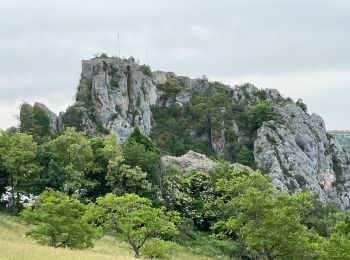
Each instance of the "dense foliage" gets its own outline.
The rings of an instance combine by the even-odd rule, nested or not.
[[[174,223],[179,220],[176,212],[166,212],[164,208],[153,208],[150,200],[138,196],[134,194],[128,194],[119,198],[113,194],[108,194],[104,197],[98,198],[96,204],[90,204],[85,218],[99,226],[108,232],[115,235],[128,242],[131,246],[135,253],[135,257],[140,257],[140,250],[150,238],[159,238],[165,235],[169,236],[177,233],[177,229]]]
[[[10,184],[12,192],[10,206],[18,205],[21,194],[30,192],[39,196],[32,207],[22,211],[21,216],[28,222],[34,224],[28,234],[41,243],[56,247],[82,248],[91,247],[96,231],[127,241],[137,257],[143,255],[152,258],[170,258],[179,246],[212,257],[256,259],[349,259],[350,217],[349,211],[339,209],[338,205],[321,203],[306,191],[292,195],[273,189],[269,177],[258,171],[250,172],[244,169],[234,170],[228,162],[222,161],[207,173],[196,171],[183,175],[174,167],[160,168],[160,151],[172,151],[176,154],[194,148],[208,154],[212,151],[205,141],[197,143],[196,135],[216,135],[223,125],[218,122],[238,116],[231,112],[239,109],[223,102],[218,106],[220,95],[216,98],[194,96],[188,107],[169,106],[155,113],[174,113],[175,117],[164,121],[165,125],[158,125],[154,133],[164,134],[163,130],[169,127],[172,132],[160,136],[153,141],[135,129],[125,144],[118,144],[116,134],[90,138],[72,128],[58,135],[35,140],[31,135],[10,131],[0,133],[0,188]],[[266,102],[258,102],[241,114],[250,123],[245,126],[246,135],[253,135],[256,127],[273,116]],[[249,143],[235,143],[239,147],[226,152],[237,161],[247,165],[253,160]],[[180,133],[183,139],[176,139],[174,131]]]
[[[265,101],[253,101],[251,106],[244,105],[243,103],[233,103],[232,100],[230,89],[218,82],[211,83],[207,82],[208,86],[204,93],[200,92],[192,91],[189,101],[181,106],[176,103],[171,103],[166,106],[156,106],[152,107],[152,114],[156,123],[152,130],[151,136],[158,146],[163,152],[178,156],[184,154],[190,149],[214,157],[221,153],[225,159],[231,161],[237,161],[241,160],[247,165],[254,166],[254,162],[252,154],[253,142],[257,129],[261,126],[263,122],[271,120],[274,116],[273,111],[269,104]],[[167,80],[166,84],[160,86],[159,89],[163,90],[167,99],[175,95],[184,87],[180,87],[181,79],[172,78],[171,85]],[[238,132],[232,128],[232,120],[236,122],[242,136],[238,136]],[[226,147],[218,148],[215,143],[224,142],[228,144]]]
[[[26,209],[20,213],[23,219],[29,223],[36,225],[25,234],[39,241],[39,243],[55,247],[72,248],[77,248],[81,249],[93,246],[92,240],[95,236],[95,229],[82,219],[85,211],[85,205],[80,202],[76,198],[70,197],[65,194],[55,191],[51,189],[47,189],[39,196],[33,209]]]

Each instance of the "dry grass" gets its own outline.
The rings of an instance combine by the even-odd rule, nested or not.
[[[117,260],[124,260],[135,259],[127,244],[109,237],[105,237],[95,242],[95,247],[88,250],[73,250],[57,248],[53,248],[36,244],[35,242],[23,236],[27,228],[27,227],[19,222],[19,220],[15,218],[0,214],[0,259],[3,260],[78,260],[93,260],[97,259],[106,260],[112,259]],[[212,258],[193,255],[189,253],[185,250],[180,250],[174,259],[205,260],[213,259]]]

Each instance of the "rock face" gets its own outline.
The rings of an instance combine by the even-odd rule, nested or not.
[[[57,133],[58,131],[58,118],[56,114],[51,111],[48,107],[41,103],[36,102],[34,105],[34,107],[38,107],[45,111],[50,121],[50,130],[53,135]]]
[[[280,117],[277,121],[265,122],[258,132],[254,145],[254,156],[258,167],[267,170],[270,174],[274,186],[284,190],[297,191],[306,186],[323,201],[337,201],[344,207],[349,205],[349,198],[350,192],[349,185],[350,171],[348,154],[344,152],[337,141],[327,134],[324,122],[321,117],[315,114],[309,115],[303,111],[296,105],[292,103],[285,106],[279,106],[271,102],[271,104]]]
[[[340,144],[344,149],[345,151],[350,152],[350,131],[344,130],[333,130],[328,132],[337,139]]]
[[[340,203],[343,208],[349,205],[350,189],[350,174],[349,157],[347,153],[343,151],[337,140],[327,133],[325,125],[321,117],[315,114],[310,115],[306,112],[304,107],[290,99],[283,98],[277,90],[271,89],[259,89],[252,85],[248,84],[232,87],[221,84],[232,102],[246,110],[261,100],[267,102],[272,108],[275,115],[274,120],[265,122],[258,130],[251,143],[255,161],[257,167],[269,172],[274,186],[280,189],[295,192],[306,186],[323,201],[335,201]],[[133,58],[128,59],[112,58],[95,58],[82,62],[82,72],[76,96],[76,102],[57,118],[47,110],[50,118],[52,132],[62,131],[65,127],[74,126],[79,130],[83,130],[92,135],[106,134],[110,132],[117,132],[121,143],[126,140],[134,127],[138,127],[142,133],[149,135],[153,124],[151,106],[159,107],[174,104],[183,105],[190,100],[192,91],[208,95],[213,92],[207,79],[192,79],[185,77],[180,77],[170,72],[153,72],[135,62]],[[225,138],[228,131],[236,135],[239,143],[247,138],[238,124],[234,120],[230,121],[229,126],[220,123],[221,118],[216,118],[216,124],[225,126],[217,129],[210,129],[210,136],[204,136],[199,138],[206,138],[214,151],[218,154],[223,154],[231,141]],[[216,163],[200,154],[191,152],[179,158],[168,156],[162,158],[165,165],[173,164],[178,165],[183,173],[193,169],[207,171]],[[178,85],[177,79],[181,79],[181,89]],[[172,89],[168,87],[171,80]]]
[[[145,134],[149,135],[151,126],[151,116],[150,105],[155,104],[157,98],[155,85],[151,82],[151,77],[146,75],[142,71],[142,67],[137,64],[132,58],[128,60],[124,60],[117,58],[97,58],[90,60],[84,60],[82,63],[82,70],[81,77],[76,96],[76,108],[81,110],[84,119],[83,128],[91,132],[98,130],[102,128],[108,131],[118,132],[119,136],[121,142],[125,141],[134,127],[137,127]]]
[[[186,174],[194,170],[196,170],[207,173],[211,169],[216,166],[217,162],[214,161],[204,155],[190,150],[186,154],[179,157],[171,156],[168,155],[161,158],[163,168],[166,168],[172,165],[176,167],[178,171],[182,174]],[[235,163],[231,165],[233,169],[244,169],[251,173],[252,169],[246,166],[238,164],[239,163]]]

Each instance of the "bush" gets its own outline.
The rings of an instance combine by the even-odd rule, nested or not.
[[[108,55],[106,53],[102,53],[100,56],[100,58],[108,58]]]
[[[154,238],[149,240],[148,240],[143,247],[141,251],[143,255],[144,255],[148,258],[153,259],[170,259],[171,257],[175,252],[178,248],[178,246],[176,243],[169,241],[165,241],[159,238]]]
[[[271,120],[273,117],[273,111],[271,107],[267,102],[263,101],[258,103],[247,111],[248,120],[251,132],[255,132],[256,131],[262,126],[263,122]]]
[[[296,105],[300,107],[306,114],[308,110],[308,109],[306,104],[304,103],[302,99],[298,99],[296,102]]]
[[[141,69],[142,73],[150,77],[152,76],[152,72],[149,66],[145,64],[144,64],[140,66],[140,71]]]

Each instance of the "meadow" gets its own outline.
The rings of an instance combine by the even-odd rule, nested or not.
[[[40,245],[25,236],[25,232],[29,227],[21,222],[19,218],[2,214],[0,214],[0,259],[5,260],[29,260],[33,259],[38,260],[78,260],[82,259],[87,260],[93,259],[110,260],[123,260],[136,259],[126,243],[122,241],[118,241],[111,237],[106,236],[95,241],[95,248],[84,250],[73,250],[58,248],[54,248]],[[176,254],[173,259],[186,259],[201,260],[214,259],[211,257],[200,256],[190,253],[188,248],[181,248]]]

